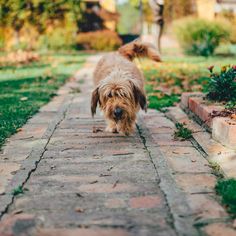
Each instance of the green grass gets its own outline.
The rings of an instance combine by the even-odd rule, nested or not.
[[[151,108],[159,110],[164,111],[164,108],[172,106],[177,102],[179,102],[179,96],[172,94],[174,95],[170,95],[158,96],[158,93],[162,92],[160,90],[156,90],[149,84],[148,83],[145,87],[146,91],[148,95],[149,108]]]
[[[200,91],[205,92],[207,91],[210,78],[209,79],[210,74],[207,68],[212,65],[215,65],[215,71],[220,70],[221,66],[231,64],[231,65],[236,64],[236,55],[232,55],[224,56],[217,55],[213,57],[209,57],[207,58],[199,56],[187,56],[180,54],[180,52],[176,50],[166,50],[166,48],[163,52],[163,62],[156,64],[144,60],[142,64],[143,69],[146,80],[146,89],[149,100],[149,108],[155,108],[153,109],[163,110],[165,107],[172,106],[179,101],[180,97],[183,92],[189,92]]]
[[[181,138],[181,140],[187,140],[191,138],[192,138],[192,131],[186,127],[185,128],[185,124],[180,123],[176,123],[176,125],[175,125],[177,130],[176,130],[174,134],[175,138]]]
[[[236,218],[236,179],[224,179],[218,181],[215,188],[217,193],[221,196],[222,202],[226,207],[227,211],[231,214],[233,218]]]
[[[13,134],[31,117],[38,111],[41,106],[50,101],[50,100],[55,94],[58,88],[64,84],[67,78],[68,78],[81,67],[87,55],[78,53],[73,55],[69,54],[51,54],[49,55],[45,54],[41,55],[41,60],[39,62],[21,66],[8,66],[0,68],[0,148],[7,137]]]

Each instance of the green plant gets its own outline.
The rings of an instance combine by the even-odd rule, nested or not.
[[[236,101],[230,101],[225,104],[225,109],[232,109],[236,108]]]
[[[74,53],[70,52],[67,54],[41,54],[41,62],[35,62],[23,65],[1,65],[0,72],[0,149],[6,138],[13,134],[31,117],[38,111],[40,107],[49,101],[55,94],[57,90],[66,80],[68,78],[78,70],[84,61],[86,55],[76,52]]]
[[[234,179],[223,179],[218,181],[215,187],[217,193],[221,196],[222,200],[222,202],[226,207],[226,208],[230,214],[231,213],[234,218],[236,218],[236,180]]]
[[[191,138],[192,138],[192,131],[186,127],[184,126],[187,126],[183,123],[176,123],[176,125],[175,125],[177,130],[175,131],[174,136],[177,138],[181,138],[183,140],[187,140]]]
[[[46,32],[39,37],[38,42],[38,47],[41,49],[59,50],[66,49],[73,49],[76,45],[76,33],[77,29],[76,26],[65,26],[64,28],[62,27],[58,27],[52,30],[54,31],[50,32]]]
[[[21,186],[16,187],[18,188],[13,189],[12,194],[13,196],[17,196],[17,195],[25,193],[24,192],[23,187]]]
[[[236,100],[236,66],[223,66],[221,69],[220,73],[214,73],[213,70],[213,66],[209,68],[211,75],[211,79],[209,83],[208,89],[207,98],[214,101],[226,101],[226,102],[230,101],[235,102]]]
[[[215,50],[219,45],[223,41],[228,41],[230,37],[230,29],[228,25],[223,22],[217,21],[219,22],[214,22],[202,19],[192,18],[186,18],[175,22],[174,27],[175,32],[178,40],[180,44],[186,53],[196,55],[209,56],[213,54]]]
[[[175,103],[179,102],[179,97],[176,95],[164,95],[163,97],[159,98],[156,96],[148,96],[149,106],[147,107],[163,111],[163,108],[169,107],[174,105]]]
[[[212,173],[220,179],[222,179],[224,176],[219,164],[218,163],[213,161],[209,161],[209,167],[213,168],[212,169]]]
[[[77,43],[79,47],[81,47],[85,49],[92,49],[100,51],[110,51],[116,49],[120,46],[121,46],[122,42],[118,35],[114,32],[109,30],[102,30],[100,31],[91,32],[83,33],[79,33],[77,37]]]

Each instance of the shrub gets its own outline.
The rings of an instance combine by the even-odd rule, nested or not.
[[[207,98],[211,100],[218,101],[236,101],[236,66],[223,66],[220,73],[214,73],[213,70],[213,66],[209,68],[209,69],[211,73],[211,79],[208,88]]]
[[[188,140],[188,139],[192,138],[192,131],[186,127],[186,124],[182,123],[176,123],[176,125],[175,125],[177,130],[176,130],[174,134],[175,138],[181,138],[184,142],[184,140]]]
[[[219,21],[218,22],[214,22],[201,19],[191,18],[186,18],[176,22],[174,25],[175,32],[178,40],[181,46],[186,53],[196,55],[209,56],[213,54],[215,49],[219,46],[220,42],[229,40],[230,34],[230,29],[227,24],[225,24]]]
[[[122,42],[118,35],[115,32],[107,30],[103,30],[101,31],[89,32],[83,33],[79,33],[77,37],[77,42],[78,46],[83,48],[86,49],[92,49],[100,51],[110,51],[116,49],[120,46],[121,46]]]
[[[39,37],[38,46],[41,49],[50,49],[55,50],[70,49],[76,46],[76,29],[73,29],[75,30],[65,27],[59,27],[52,30],[53,31],[46,32]]]
[[[236,27],[232,27],[232,29],[230,37],[230,41],[232,44],[236,44]],[[236,25],[236,18],[232,23],[232,25]]]
[[[0,51],[4,49],[4,42],[5,44],[4,35],[3,29],[0,29]]]

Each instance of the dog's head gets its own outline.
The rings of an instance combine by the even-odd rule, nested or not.
[[[100,107],[104,113],[105,117],[116,122],[131,123],[135,121],[136,117],[136,113],[139,109],[139,107],[146,111],[147,104],[146,97],[144,92],[137,83],[134,79],[128,79],[114,80],[106,79],[108,80],[103,80],[93,92],[91,102],[91,111],[93,116],[96,112],[96,107],[99,102]]]

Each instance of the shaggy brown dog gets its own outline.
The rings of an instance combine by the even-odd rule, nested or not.
[[[146,111],[147,109],[147,103],[144,88],[144,78],[142,73],[132,61],[136,57],[147,57],[155,61],[161,61],[159,54],[153,46],[136,41],[134,41],[121,47],[118,51],[105,55],[98,63],[94,73],[94,82],[96,87],[92,93],[91,106],[92,117],[96,112],[97,103],[99,103],[100,109],[103,111],[104,115],[108,122],[107,131],[115,133],[117,132],[121,132],[128,135],[134,131],[134,129],[136,118],[136,114],[139,110],[141,108]]]

